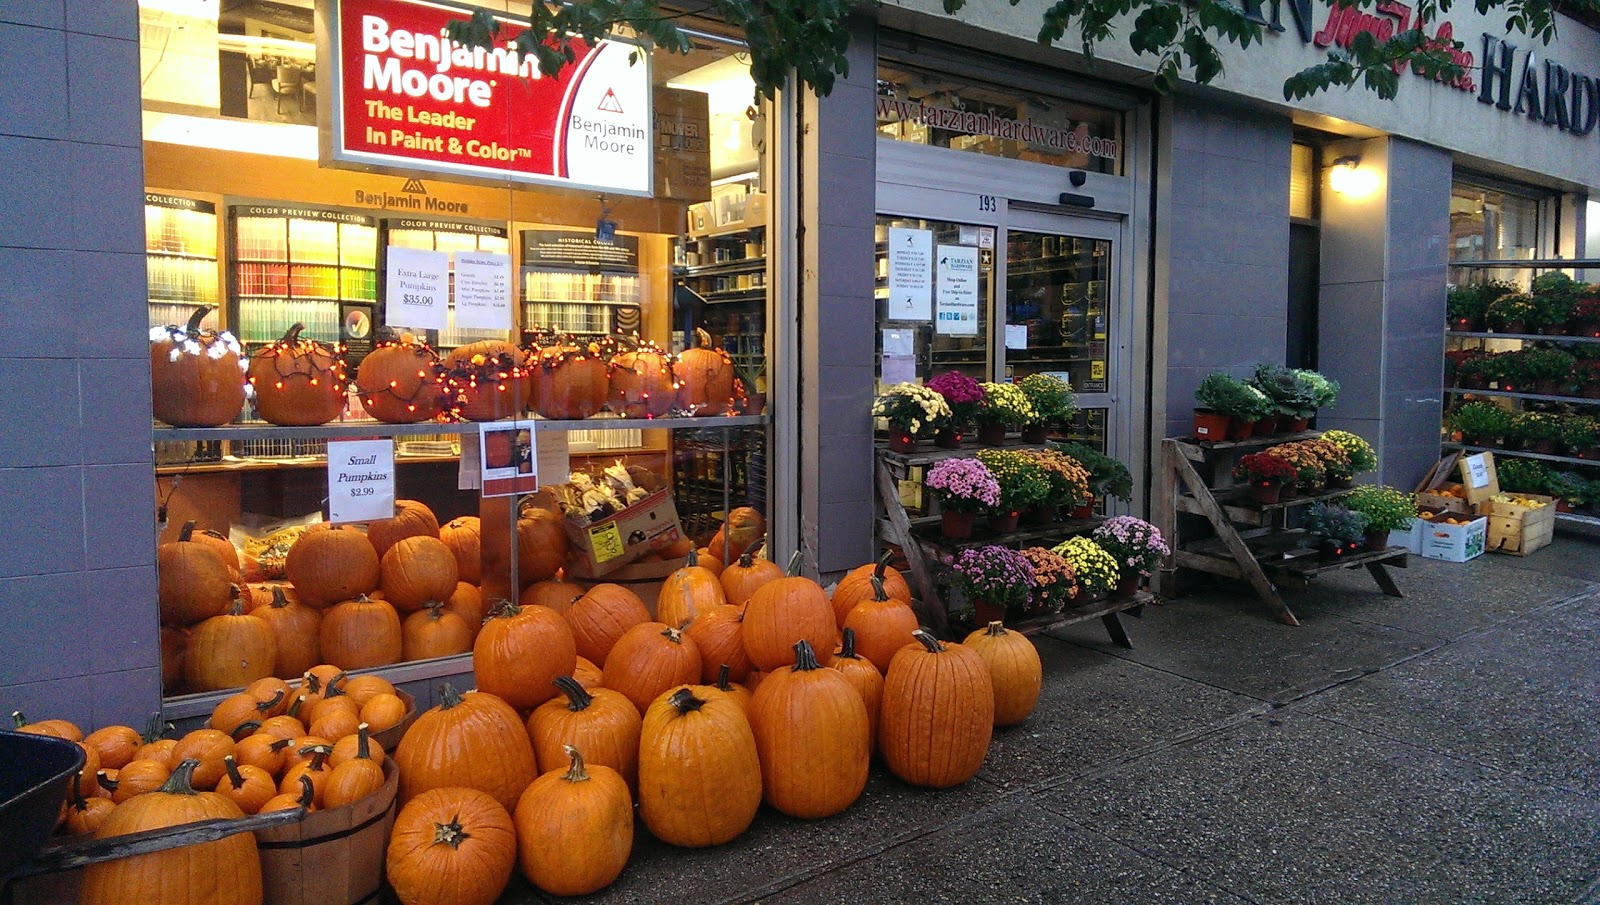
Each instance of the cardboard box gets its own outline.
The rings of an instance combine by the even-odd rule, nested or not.
[[[1474,507],[1465,499],[1461,497],[1428,491],[1421,491],[1416,494],[1417,507],[1422,510],[1463,514],[1474,514]]]
[[[1422,555],[1422,534],[1425,521],[1421,517],[1413,520],[1410,528],[1405,531],[1390,531],[1388,543],[1391,547],[1397,546],[1406,548],[1412,555]]]
[[[664,489],[651,494],[636,504],[598,521],[582,524],[569,517],[563,520],[573,545],[572,572],[575,577],[596,577],[609,574],[653,551],[664,549],[684,536],[670,492]]]
[[[1514,502],[1490,500],[1481,505],[1480,513],[1488,518],[1487,544],[1489,551],[1522,556],[1528,555],[1549,544],[1553,539],[1557,509],[1555,497],[1520,493],[1519,498],[1534,500],[1545,504],[1538,507],[1523,506]]]
[[[1420,555],[1426,558],[1450,562],[1466,562],[1484,553],[1486,549],[1488,521],[1487,517],[1478,517],[1464,525],[1452,525],[1437,521],[1423,520],[1421,527],[1421,544]]]

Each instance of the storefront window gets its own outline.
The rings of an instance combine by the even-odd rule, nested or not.
[[[1538,198],[1458,181],[1452,185],[1451,203],[1450,261],[1519,260],[1536,258],[1538,253],[1538,226],[1540,202]],[[1463,285],[1490,279],[1526,279],[1530,275],[1527,271],[1487,270],[1479,268],[1451,268],[1451,283]]]
[[[876,224],[877,262],[876,296],[879,341],[878,368],[879,386],[908,381],[921,381],[952,369],[981,381],[990,379],[990,311],[993,301],[993,258],[994,228],[910,218],[879,216]],[[952,272],[951,258],[970,261],[974,274]]]

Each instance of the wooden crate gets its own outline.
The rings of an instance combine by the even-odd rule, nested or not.
[[[1535,500],[1546,504],[1537,508],[1522,506],[1515,503],[1490,500],[1480,505],[1480,512],[1489,518],[1487,545],[1488,551],[1521,556],[1526,556],[1551,543],[1553,538],[1557,508],[1555,498],[1533,494],[1522,494],[1523,498]]]

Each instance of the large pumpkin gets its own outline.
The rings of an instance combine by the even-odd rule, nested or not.
[[[876,576],[882,583],[885,596],[909,605],[913,599],[907,583],[899,571],[887,566],[894,554],[887,551],[879,561],[852,569],[836,586],[832,596],[832,602],[838,625],[842,629],[849,614],[858,604],[874,599],[876,595],[871,579]]]
[[[473,645],[475,676],[479,690],[498,696],[517,710],[526,710],[549,700],[558,693],[553,681],[558,677],[571,675],[576,665],[577,654],[573,632],[561,615],[540,606],[524,607],[504,601],[483,624]]]
[[[679,388],[678,395],[679,406],[698,415],[726,415],[733,406],[734,394],[735,367],[727,351],[713,347],[710,334],[700,328],[697,332],[699,346],[683,351],[674,367]]]
[[[722,667],[726,667],[733,681],[743,682],[751,670],[752,665],[744,647],[743,634],[744,607],[725,604],[701,613],[685,630],[686,635],[694,641],[702,657],[701,682],[713,683]]]
[[[842,631],[841,645],[830,667],[840,672],[862,697],[868,715],[871,749],[876,752],[884,683],[883,675],[871,661],[859,655],[855,648],[855,631],[848,627]]]
[[[489,693],[472,691],[460,695],[448,683],[440,688],[440,704],[418,716],[399,743],[392,757],[400,771],[400,799],[406,802],[430,789],[464,787],[482,790],[497,801],[514,807],[519,795],[536,776],[534,754],[525,727],[515,711],[505,701]]]
[[[708,548],[719,559],[725,563],[734,561],[742,554],[755,548],[765,539],[767,526],[764,516],[756,509],[749,507],[738,507],[731,511],[711,541]]]
[[[633,627],[618,640],[603,663],[603,685],[628,697],[642,715],[658,696],[676,686],[694,683],[700,678],[701,670],[700,654],[693,641],[685,637],[680,630],[655,622],[647,622]]]
[[[640,816],[653,834],[667,843],[685,847],[705,847],[726,843],[744,832],[753,820],[762,800],[761,769],[748,719],[739,705],[726,696],[698,696],[686,687],[654,701],[644,716],[641,734],[639,776]]]
[[[226,613],[208,619],[198,625],[191,634],[185,656],[185,681],[193,691],[208,691],[242,686],[261,678],[272,676],[276,667],[277,645],[272,626],[257,616],[244,613],[240,601],[236,598]]]
[[[667,415],[677,403],[677,385],[673,369],[676,359],[668,352],[652,344],[643,344],[636,348],[621,352],[612,358],[610,382],[611,407],[628,417],[651,418]]]
[[[126,905],[130,903],[159,903],[163,905],[260,905],[263,900],[262,874],[255,838],[251,833],[240,833],[217,840],[126,857],[90,865],[83,872],[78,902],[84,905]],[[95,836],[102,839],[210,820],[238,819],[244,816],[240,808],[225,796],[214,792],[197,792],[191,784],[195,761],[182,762],[159,791],[133,797],[114,808]]]
[[[618,772],[602,764],[587,762],[576,746],[564,747],[571,761],[568,770],[553,769],[537,779],[523,792],[514,814],[519,852],[518,862],[523,875],[542,891],[561,896],[587,895],[607,886],[621,874],[631,853],[634,818],[629,788]]]
[[[471,421],[492,421],[514,416],[527,407],[525,353],[513,344],[500,340],[484,340],[455,348],[443,359],[444,385],[448,408],[463,419]]]
[[[862,696],[838,671],[821,667],[808,643],[803,639],[795,645],[796,664],[779,668],[764,680],[750,703],[750,719],[762,772],[763,795],[768,804],[785,815],[814,820],[841,812],[857,799],[865,786],[871,753],[869,719]]]
[[[629,699],[617,691],[602,687],[587,691],[574,677],[562,676],[553,682],[563,694],[535,708],[526,723],[541,775],[557,769],[566,761],[564,746],[571,745],[589,753],[588,762],[615,768],[631,788],[636,786],[639,740],[642,723],[640,712]]]
[[[994,695],[988,666],[980,655],[961,644],[944,644],[920,628],[914,635],[918,644],[908,645],[895,655],[886,677],[879,730],[879,744],[886,764],[896,776],[912,784],[941,788],[959,785],[974,777],[981,767],[993,733]]]
[[[322,662],[320,647],[320,629],[323,613],[290,597],[283,587],[272,587],[271,592],[272,602],[249,613],[265,622],[271,627],[276,645],[276,659],[271,675],[285,680],[299,677],[312,667]]]
[[[548,579],[534,583],[524,588],[519,596],[519,603],[524,606],[533,605],[544,606],[559,613],[564,613],[587,591],[584,587],[575,583],[557,579]]]
[[[566,561],[571,546],[561,516],[543,508],[530,508],[518,519],[517,536],[518,583],[525,585],[553,578]]]
[[[298,537],[288,552],[285,563],[286,575],[305,604],[319,609],[377,590],[380,578],[380,559],[368,537],[353,527],[342,525],[329,525],[307,530]]]
[[[493,905],[505,889],[516,863],[517,849],[516,832],[508,809],[494,798],[476,790],[463,788],[438,788],[409,799],[395,819],[386,853],[386,879],[402,905]]]
[[[434,603],[424,609],[412,613],[402,622],[402,658],[406,661],[429,659],[466,653],[473,649],[473,630],[460,615],[445,608],[442,604]]]
[[[726,604],[726,598],[717,575],[698,565],[698,555],[691,549],[683,568],[677,570],[667,577],[658,594],[656,608],[656,621],[682,628],[712,608]]]
[[[241,344],[229,333],[201,330],[201,322],[212,308],[197,308],[185,327],[170,326],[151,328],[150,356],[153,414],[159,420],[177,427],[201,427],[218,426],[232,421],[242,410],[246,396]]]
[[[361,360],[355,381],[365,411],[379,421],[398,424],[413,423],[432,419],[439,413],[442,397],[442,367],[437,353],[424,342],[420,342],[408,333],[390,341],[381,342]]]
[[[161,545],[158,549],[158,602],[162,621],[168,624],[186,627],[223,613],[237,594],[237,585],[228,565],[210,544],[194,541],[194,525],[191,521],[183,526],[178,540]]]
[[[388,665],[399,662],[403,656],[403,640],[401,623],[395,608],[385,601],[360,596],[336,605],[325,613],[319,633],[321,654],[324,659],[346,670]]]
[[[439,522],[431,509],[421,502],[413,500],[397,500],[395,504],[395,515],[387,519],[375,520],[367,525],[367,538],[380,558],[396,543],[408,537],[424,536],[438,539],[440,532]]]
[[[552,420],[574,420],[587,418],[599,412],[605,405],[610,389],[609,365],[598,343],[583,344],[569,337],[542,349],[534,366],[535,388],[533,402],[539,414]]]
[[[727,602],[737,606],[743,606],[762,585],[783,577],[784,573],[782,568],[769,560],[756,557],[752,551],[746,551],[724,569],[719,578]]]
[[[452,520],[439,528],[439,538],[449,547],[457,562],[459,580],[475,585],[481,583],[481,525],[479,517],[467,516]]]
[[[344,410],[348,401],[343,345],[330,346],[313,340],[299,338],[304,325],[296,322],[280,339],[256,350],[250,357],[247,380],[254,386],[257,412],[269,423],[292,426],[319,425],[332,420]]]
[[[794,644],[803,639],[815,650],[832,652],[837,632],[827,595],[817,583],[805,577],[793,576],[781,578],[763,585],[752,596],[746,608],[743,624],[743,639],[746,652],[754,666],[769,673],[779,667],[794,664]]]
[[[603,665],[615,644],[630,628],[652,621],[648,610],[633,592],[618,584],[602,583],[588,590],[562,614],[572,630],[577,654],[597,664]]]
[[[178,692],[183,682],[183,668],[189,630],[162,624],[159,631],[162,685],[165,694],[172,695]]]
[[[384,596],[399,612],[408,613],[419,611],[426,603],[446,601],[455,591],[458,575],[457,560],[444,542],[433,536],[411,536],[397,541],[382,556],[380,562],[380,585]]]
[[[1036,648],[1027,636],[1005,629],[1002,622],[994,621],[968,635],[963,644],[977,653],[988,666],[995,699],[994,722],[995,726],[1007,726],[1023,721],[1033,710],[1041,690],[1042,680],[1042,664]]]
[[[875,575],[868,577],[874,596],[856,605],[845,619],[843,627],[855,630],[857,650],[881,671],[886,672],[894,656],[900,649],[913,642],[912,634],[919,626],[918,618],[910,606],[887,595],[879,578]]]

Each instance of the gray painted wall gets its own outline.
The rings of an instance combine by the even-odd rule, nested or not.
[[[1257,362],[1283,363],[1286,348],[1289,232],[1288,194],[1292,131],[1289,119],[1235,110],[1191,97],[1178,97],[1172,104],[1171,204],[1166,214],[1170,228],[1168,306],[1167,401],[1163,436],[1183,436],[1192,432],[1193,391],[1205,375],[1217,369],[1247,377]]]
[[[160,703],[151,455],[142,199],[143,185],[136,5],[132,0],[72,0],[69,20],[65,0],[9,0],[0,4],[0,156],[6,176],[0,183],[0,429],[0,510],[8,513],[8,529],[0,534],[0,710],[24,709],[35,718],[60,717],[95,725],[124,721],[138,726]]]

